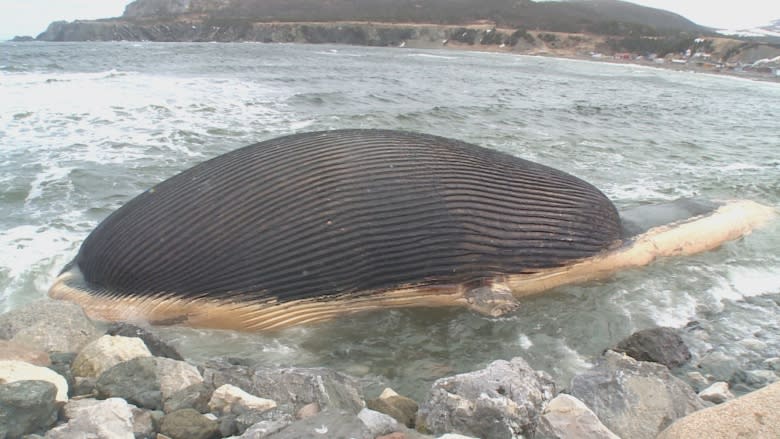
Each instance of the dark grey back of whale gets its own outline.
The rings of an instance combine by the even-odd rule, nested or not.
[[[507,274],[520,274],[563,265],[599,252],[620,238],[621,223],[614,205],[595,187],[566,173],[493,150],[445,138],[405,132],[378,130],[342,130],[291,135],[251,145],[206,161],[159,184],[136,197],[109,216],[87,237],[73,262],[79,267],[87,292],[114,297],[140,296],[209,297],[236,300],[291,300],[388,290],[401,286],[465,283]]]

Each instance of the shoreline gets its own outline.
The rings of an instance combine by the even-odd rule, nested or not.
[[[683,34],[674,36],[638,37],[579,32],[558,32],[539,29],[502,27],[493,22],[481,21],[459,24],[446,24],[344,20],[340,21],[260,21],[217,18],[190,13],[166,20],[107,19],[52,23],[33,40],[52,42],[131,41],[174,42],[241,42],[319,44],[341,44],[355,46],[462,50],[539,56],[647,66],[672,70],[702,72],[776,82],[780,82],[780,46],[712,35]],[[29,41],[32,37],[16,37],[19,42]]]
[[[755,81],[780,84],[780,76],[748,72],[741,72],[726,70],[716,70],[688,64],[659,63],[646,61],[624,60],[606,56],[599,58],[582,54],[572,54],[554,53],[547,51],[519,51],[512,48],[506,49],[499,48],[481,47],[459,44],[449,44],[441,47],[431,47],[426,45],[418,46],[412,45],[398,48],[422,49],[452,51],[465,51],[487,53],[495,53],[522,56],[547,58],[586,62],[598,64],[629,66],[634,66],[653,70],[672,71],[683,73],[692,73],[710,75],[717,77],[727,77]]]
[[[605,56],[600,58],[579,54],[571,54],[553,53],[546,51],[519,51],[512,48],[507,49],[496,47],[459,44],[450,44],[438,46],[431,44],[412,44],[401,46],[377,46],[340,43],[273,42],[253,41],[157,41],[139,40],[79,41],[19,41],[7,40],[0,42],[0,44],[16,44],[85,43],[99,44],[104,43],[143,43],[176,44],[180,43],[199,44],[209,43],[214,44],[286,44],[315,46],[322,45],[331,45],[349,47],[368,47],[394,49],[411,49],[450,52],[470,52],[546,58],[555,59],[586,62],[598,64],[641,67],[652,70],[671,71],[708,75],[716,77],[723,77],[768,83],[780,84],[780,76],[742,71],[718,70],[687,64],[658,63],[645,61],[623,60]]]

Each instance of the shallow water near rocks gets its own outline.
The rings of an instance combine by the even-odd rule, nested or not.
[[[707,75],[628,66],[489,53],[379,48],[248,44],[122,43],[2,43],[0,61],[0,312],[43,297],[57,272],[75,255],[82,240],[101,219],[143,190],[203,160],[247,144],[294,132],[342,128],[384,128],[413,130],[460,139],[507,152],[573,173],[602,189],[620,209],[690,197],[706,199],[746,198],[780,208],[780,85]],[[456,309],[389,310],[346,317],[332,322],[264,334],[163,327],[161,334],[194,361],[223,356],[274,366],[329,366],[361,378],[370,394],[387,385],[419,400],[437,377],[479,368],[494,360],[522,356],[536,369],[546,370],[564,388],[572,375],[587,368],[604,349],[636,330],[658,325],[681,327],[697,320],[683,335],[695,352],[688,370],[713,351],[734,359],[741,370],[765,370],[764,359],[780,356],[780,226],[777,222],[705,255],[661,261],[645,269],[623,272],[605,281],[569,287],[523,301],[521,310],[508,317],[494,320]]]

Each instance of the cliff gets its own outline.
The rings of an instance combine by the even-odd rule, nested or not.
[[[248,41],[284,43],[331,43],[376,46],[386,46],[397,45],[409,41],[419,41],[423,46],[427,43],[442,43],[457,27],[430,25],[413,25],[379,24],[349,22],[319,23],[315,22],[293,23],[267,23],[244,20],[210,19],[180,19],[175,21],[139,22],[117,20],[95,21],[58,22],[52,23],[44,33],[38,36],[38,40],[49,41],[107,41],[116,40],[139,41],[160,41],[164,42],[181,41],[192,42],[215,41],[219,42]]]
[[[44,32],[38,36],[39,40],[56,41],[114,40],[121,39],[165,41],[245,40],[260,41],[286,41],[291,38],[268,38],[269,25],[281,23],[327,23],[342,22],[397,23],[456,26],[478,23],[489,23],[497,27],[555,32],[580,33],[620,36],[667,36],[682,32],[697,33],[709,31],[676,14],[616,0],[602,0],[547,2],[538,3],[527,0],[367,0],[207,0],[136,0],[128,5],[122,17],[95,21],[55,22]]]

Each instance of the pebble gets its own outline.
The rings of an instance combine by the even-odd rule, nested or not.
[[[715,404],[720,404],[734,398],[734,395],[730,392],[728,383],[724,382],[716,382],[700,392],[698,394],[701,399],[711,402]]]
[[[709,386],[710,382],[699,372],[695,371],[691,371],[686,374],[687,380],[696,391],[700,391],[705,388]]]

